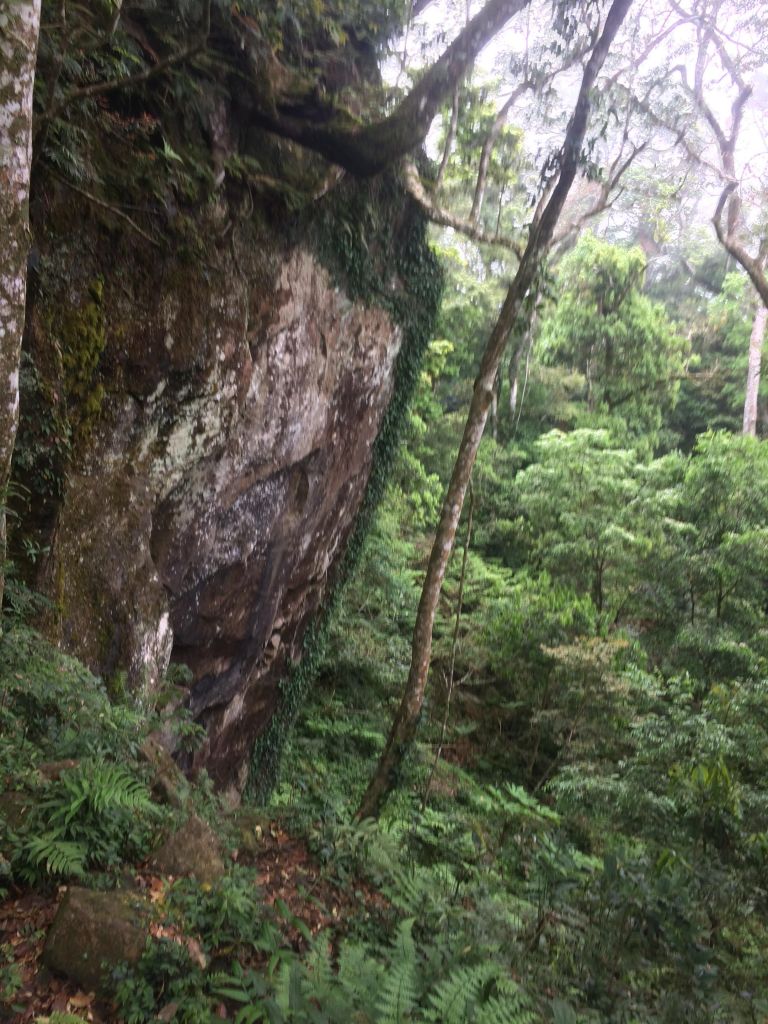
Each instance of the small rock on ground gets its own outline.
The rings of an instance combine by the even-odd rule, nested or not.
[[[154,864],[161,873],[175,876],[188,875],[194,876],[199,882],[212,884],[224,874],[224,864],[221,854],[219,841],[212,828],[194,814],[180,829],[170,835],[153,857]]]

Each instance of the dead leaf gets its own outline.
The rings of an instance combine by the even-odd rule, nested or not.
[[[95,997],[95,992],[85,993],[79,990],[77,993],[69,998],[69,1005],[76,1009],[82,1009],[90,1006]]]

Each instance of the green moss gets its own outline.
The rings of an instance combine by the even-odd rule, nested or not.
[[[98,370],[106,339],[103,305],[103,280],[98,278],[90,284],[88,291],[89,299],[77,307],[66,310],[62,316],[59,333],[63,373],[63,381],[68,418],[76,445],[87,440],[100,413],[105,391],[99,379]]]
[[[375,512],[385,490],[429,341],[432,337],[443,288],[443,277],[437,258],[428,245],[426,235],[427,222],[419,209],[402,193],[394,176],[386,176],[375,186],[357,185],[340,193],[326,205],[316,229],[315,244],[319,257],[351,298],[385,309],[403,330],[403,341],[396,364],[393,394],[375,443],[371,473],[355,527],[328,591],[322,609],[304,637],[302,658],[280,684],[280,702],[264,733],[255,742],[246,794],[260,803],[267,800],[277,780],[281,755],[290,729],[322,662],[329,622],[343,586],[356,565]]]
[[[25,352],[22,358],[20,384],[21,398],[21,419],[14,456],[14,479],[33,495],[46,500],[59,499],[66,470],[79,448],[86,443],[100,414],[104,393],[99,374],[99,365],[106,341],[103,301],[103,283],[100,278],[90,283],[87,301],[58,313],[43,311],[40,316],[44,346],[37,352]]]

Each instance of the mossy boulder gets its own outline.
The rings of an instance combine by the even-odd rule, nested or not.
[[[224,874],[224,863],[222,858],[220,841],[209,825],[193,814],[183,826],[169,836],[153,857],[153,864],[159,872],[173,876],[192,876],[202,883],[213,884]]]
[[[118,891],[98,892],[76,887],[68,890],[63,899],[48,934],[43,954],[43,962],[50,969],[66,976],[88,991],[104,994],[110,990],[110,976],[113,969],[123,962],[136,963],[144,951],[148,932],[149,907],[145,901],[134,894]]]
[[[171,755],[157,737],[151,735],[145,738],[139,749],[140,758],[152,767],[153,773],[151,788],[154,797],[159,801],[179,809],[183,808],[189,796],[189,784],[175,763]]]

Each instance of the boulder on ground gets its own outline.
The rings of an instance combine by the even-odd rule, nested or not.
[[[194,815],[179,829],[170,835],[153,857],[154,864],[161,873],[176,876],[189,875],[195,877],[199,882],[212,884],[224,874],[224,865],[221,854],[219,840],[209,825]]]
[[[119,891],[99,892],[73,887],[65,894],[49,931],[43,953],[43,962],[49,968],[70,978],[86,991],[95,991],[101,994],[108,993],[110,972],[121,962],[136,963],[144,951],[148,932],[147,923],[149,909],[145,901],[132,894]]]

